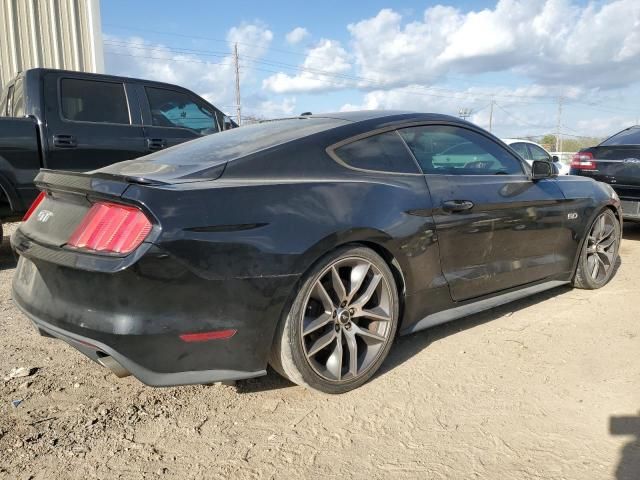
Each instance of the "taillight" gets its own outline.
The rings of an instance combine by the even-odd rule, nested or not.
[[[593,159],[593,154],[589,152],[578,152],[572,157],[571,167],[576,169],[583,170],[596,170],[596,163]]]
[[[98,252],[117,254],[128,254],[137,248],[144,240],[151,230],[152,225],[143,212],[134,207],[103,202],[94,204],[68,240],[67,245],[75,248]]]
[[[33,213],[38,207],[43,200],[45,199],[46,195],[47,194],[43,191],[42,190],[33,202],[25,214],[22,220],[22,221],[26,221]]]

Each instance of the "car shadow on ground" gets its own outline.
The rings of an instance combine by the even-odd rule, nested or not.
[[[372,382],[377,377],[386,373],[401,365],[434,342],[460,332],[508,315],[515,311],[546,301],[571,290],[569,286],[561,286],[493,309],[450,322],[410,335],[398,337],[394,343],[387,358],[373,378]],[[236,386],[238,393],[253,393],[296,386],[293,383],[283,378],[270,368],[266,376],[237,382]],[[619,267],[619,261],[615,268]]]
[[[434,342],[458,333],[511,314],[515,311],[521,310],[541,302],[547,301],[560,295],[571,291],[572,287],[568,286],[562,286],[482,312],[443,324],[410,335],[398,337],[388,357],[375,376],[382,375],[401,365]]]
[[[640,223],[634,222],[626,222],[623,226],[623,239],[628,240],[636,240],[640,241]]]
[[[615,476],[616,480],[637,480],[640,476],[640,411],[638,416],[612,416],[610,419],[610,434],[616,436],[627,436],[631,438],[629,442],[625,444],[621,451],[621,457],[616,469]]]
[[[17,261],[11,249],[9,240],[9,236],[5,235],[0,241],[0,270],[6,270],[11,269],[16,267]]]
[[[572,290],[573,286],[567,285],[558,287],[472,315],[424,330],[410,335],[400,336],[395,340],[388,357],[373,377],[374,382],[376,377],[386,373],[401,365],[434,342],[455,334],[475,327],[536,304],[547,301]],[[266,376],[236,382],[237,393],[253,393],[296,386],[269,367]],[[627,238],[628,230],[640,240],[640,224],[629,228],[625,227],[625,238]],[[619,256],[614,267],[612,278],[616,275],[622,263],[621,257]]]

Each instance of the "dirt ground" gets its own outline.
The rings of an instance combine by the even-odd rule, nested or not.
[[[119,379],[59,341],[37,336],[25,317],[11,304],[10,282],[15,268],[6,235],[0,253],[0,479],[164,478],[169,479],[212,478],[305,478],[536,479],[640,479],[640,226],[627,225],[621,252],[621,265],[612,283],[598,291],[581,291],[563,287],[488,312],[399,339],[378,376],[358,390],[342,396],[323,396],[290,384],[274,373],[232,386],[223,385],[152,389],[131,378]],[[14,367],[38,368],[33,376],[2,381]],[[22,400],[16,408],[11,401]]]

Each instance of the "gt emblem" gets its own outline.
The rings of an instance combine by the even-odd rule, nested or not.
[[[578,218],[578,213],[574,212],[570,212],[572,213],[568,213],[567,217],[569,220],[573,220]]]
[[[48,221],[54,214],[51,211],[47,210],[41,210],[38,214],[36,219],[40,222],[44,223]]]

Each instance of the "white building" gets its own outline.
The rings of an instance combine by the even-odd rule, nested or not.
[[[99,0],[0,0],[0,88],[19,72],[33,67],[46,67],[100,73],[104,73],[104,62]]]

